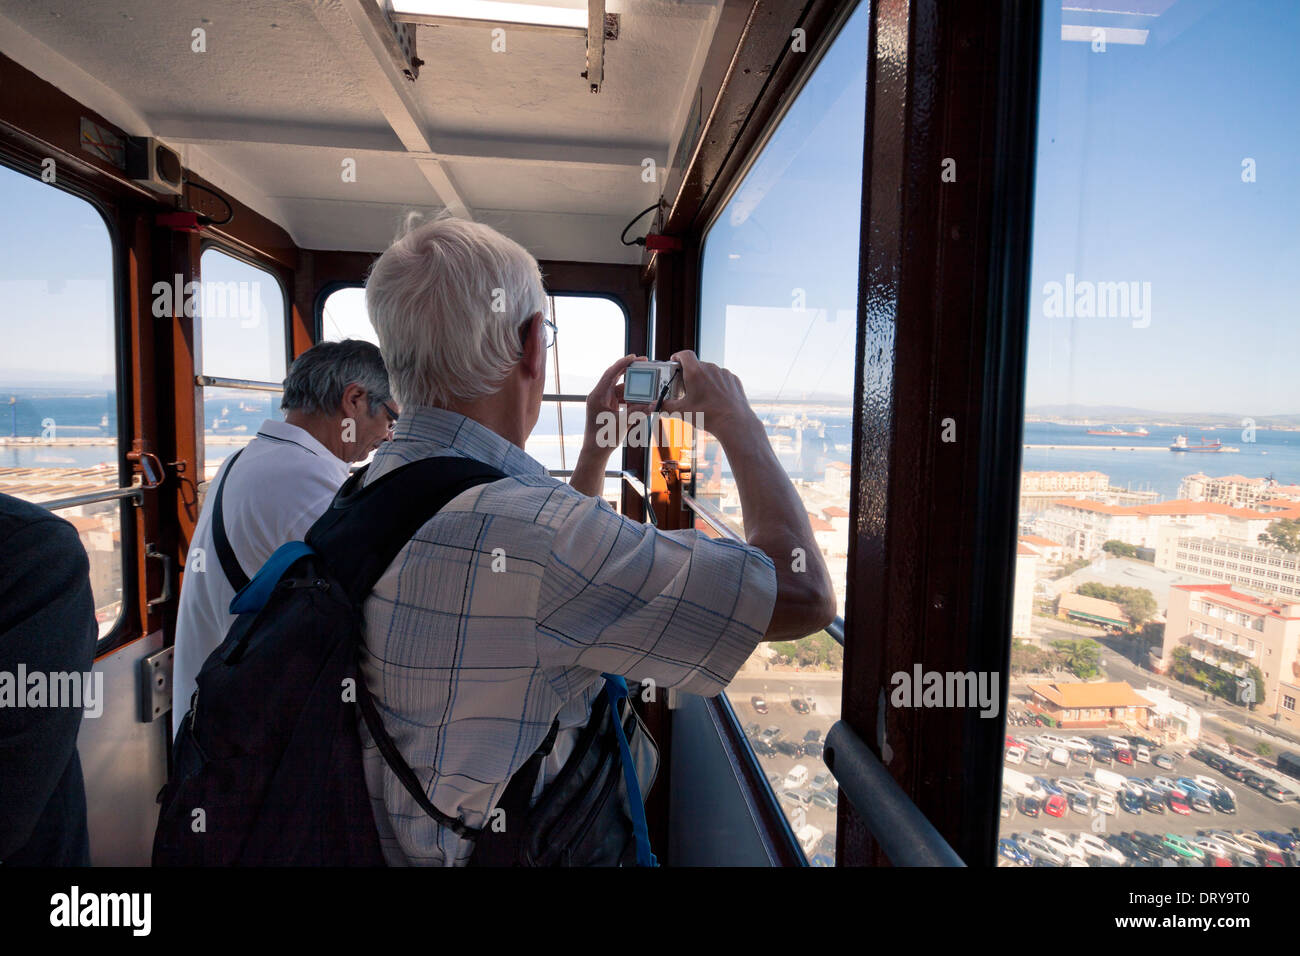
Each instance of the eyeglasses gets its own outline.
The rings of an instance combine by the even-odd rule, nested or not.
[[[544,333],[544,349],[548,350],[554,345],[558,330],[554,322],[550,319],[543,319]],[[526,338],[528,327],[526,323],[521,329],[520,337],[522,342]]]
[[[389,419],[389,430],[393,429],[399,419],[399,414],[390,407],[387,402],[380,402],[381,406],[386,415]]]

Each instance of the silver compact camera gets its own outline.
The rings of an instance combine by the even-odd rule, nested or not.
[[[685,395],[680,363],[667,361],[638,361],[630,365],[624,372],[624,401],[633,404],[657,404],[665,386],[670,386],[666,398],[679,399]]]

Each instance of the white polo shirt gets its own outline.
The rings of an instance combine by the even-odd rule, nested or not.
[[[278,547],[287,542],[302,539],[349,475],[349,466],[303,429],[277,420],[266,420],[240,455],[225,486],[223,505],[226,535],[242,569],[251,578]],[[217,489],[234,455],[229,456],[211,482],[192,540],[180,596],[175,643],[172,720],[174,732],[189,708],[198,673],[208,656],[221,644],[235,618],[228,610],[235,593],[223,572],[212,534],[213,507]]]

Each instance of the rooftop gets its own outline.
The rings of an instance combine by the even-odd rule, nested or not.
[[[1151,707],[1152,703],[1139,694],[1125,681],[1094,683],[1062,683],[1056,682],[1029,686],[1031,691],[1057,706],[1067,709],[1127,707]]]

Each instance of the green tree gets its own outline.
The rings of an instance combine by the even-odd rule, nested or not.
[[[1124,557],[1136,557],[1137,553],[1136,546],[1114,539],[1105,542],[1102,547],[1102,550],[1113,555]]]
[[[1041,673],[1047,670],[1055,659],[1055,655],[1041,648],[1019,639],[1012,640],[1010,667],[1013,673]]]
[[[1139,627],[1156,613],[1158,605],[1150,590],[1143,588],[1134,588],[1117,585],[1107,585],[1096,582],[1085,582],[1078,587],[1077,592],[1082,595],[1112,602],[1120,606],[1125,615],[1129,619],[1131,627]]]
[[[1265,531],[1258,536],[1259,543],[1268,546],[1279,548],[1290,553],[1300,553],[1300,519],[1292,519],[1284,518],[1272,522]]]
[[[1255,749],[1255,753],[1260,756],[1266,758],[1271,756],[1273,751],[1268,742],[1260,741]]]
[[[1139,638],[1146,649],[1151,649],[1163,645],[1165,630],[1165,623],[1148,621],[1141,626],[1138,632]]]
[[[1100,645],[1091,639],[1055,641],[1053,645],[1060,663],[1080,680],[1087,680],[1100,674]]]

